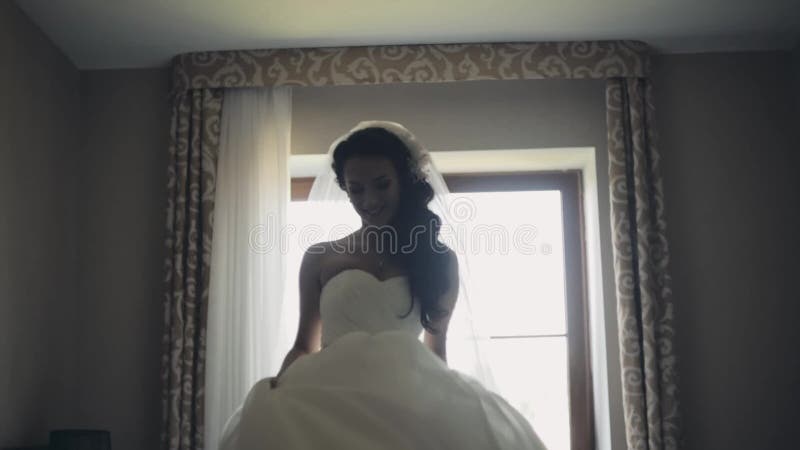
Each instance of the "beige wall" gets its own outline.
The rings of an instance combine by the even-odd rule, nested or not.
[[[596,80],[565,81],[561,80],[538,80],[534,81],[484,81],[457,83],[295,88],[293,94],[293,153],[325,153],[332,141],[359,121],[378,118],[400,121],[410,129],[432,150],[455,150],[578,146],[599,146],[605,142],[605,114],[603,82]]]
[[[796,103],[799,111],[800,109],[800,42],[798,42],[794,49],[792,53],[793,70],[794,80],[794,84]],[[800,123],[800,117],[798,117],[798,121],[795,123]]]
[[[0,237],[0,448],[12,445],[47,442],[47,429],[68,424],[75,404],[76,362],[77,275],[76,268],[76,194],[78,158],[82,127],[80,111],[79,72],[41,32],[11,2],[3,1],[0,5],[0,116]]]
[[[66,427],[111,429],[114,449],[157,449],[160,417],[160,369],[162,249],[165,205],[168,71],[160,70],[79,72],[11,2],[0,2],[0,59],[14,62],[0,70],[0,199],[4,210],[0,222],[0,447],[46,444],[48,430]]]
[[[81,245],[79,290],[82,301],[79,336],[81,419],[83,425],[111,430],[114,448],[118,450],[158,449],[161,414],[160,391],[160,362],[162,322],[162,300],[164,215],[166,204],[166,176],[169,115],[167,96],[169,75],[167,70],[82,71],[86,141],[81,158],[81,182],[79,186],[78,226]]]
[[[797,288],[799,211],[797,110],[793,101],[789,54],[767,53],[667,56],[656,59],[656,85],[657,123],[662,137],[661,146],[674,293],[681,393],[688,449],[775,449],[792,447],[798,417],[797,400],[800,396],[799,307]]]

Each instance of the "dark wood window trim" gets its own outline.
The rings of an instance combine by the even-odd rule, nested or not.
[[[291,201],[303,201],[307,200],[309,194],[314,181],[314,177],[300,177],[296,178],[292,178],[291,181],[290,195]]]
[[[586,249],[584,232],[581,171],[570,171],[557,172],[513,172],[450,174],[443,175],[451,192],[490,192],[513,191],[556,190],[561,191],[564,234],[565,285],[567,320],[567,332],[571,443],[572,450],[591,450],[595,448],[595,441],[592,378],[589,338],[588,308],[585,267]],[[291,184],[291,199],[296,202],[307,199],[314,177],[303,178],[293,178]]]

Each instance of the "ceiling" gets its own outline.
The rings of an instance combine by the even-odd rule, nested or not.
[[[231,0],[16,0],[23,10],[80,69],[137,68],[165,66],[174,55],[186,52],[210,50],[433,43],[630,39],[644,40],[658,51],[670,53],[747,50],[789,49],[800,40],[800,0],[498,0],[494,1],[452,0]]]

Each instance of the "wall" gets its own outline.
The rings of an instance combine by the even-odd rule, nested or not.
[[[12,2],[2,1],[0,5],[0,60],[4,61],[0,75],[0,203],[3,209],[0,219],[0,408],[0,448],[13,445],[46,443],[48,429],[69,424],[75,406],[77,289],[76,284],[76,173],[82,130],[80,111],[79,72],[40,31]]]
[[[397,121],[405,125],[432,151],[572,147],[593,147],[597,149],[596,157],[601,217],[608,217],[609,206],[607,168],[604,82],[600,80],[534,80],[530,81],[487,81],[460,83],[298,88],[293,93],[292,151],[297,154],[324,153],[332,141],[361,120],[378,119]],[[612,448],[622,448],[625,442],[621,396],[618,353],[612,253],[610,246],[610,221],[600,219],[601,252],[604,268],[604,285],[606,334],[609,356],[608,371],[611,406],[610,416]]]
[[[793,70],[794,82],[795,95],[798,111],[800,111],[800,42],[798,42],[794,49],[792,53]]]
[[[795,439],[800,383],[798,308],[797,280],[800,223],[797,198],[800,188],[797,177],[798,159],[797,109],[792,97],[790,58],[786,52],[663,56],[656,59],[655,97],[662,158],[673,281],[682,406],[688,449],[722,449],[789,448]]]
[[[395,85],[294,88],[293,95],[292,153],[326,153],[331,142],[361,120],[380,118],[397,121],[407,126],[432,150],[455,150],[605,145],[605,110],[603,82],[595,80],[566,81],[558,80],[536,80],[532,81],[486,81],[434,84],[399,84]]]
[[[82,178],[79,187],[79,234],[82,245],[79,264],[79,290],[82,303],[79,341],[81,416],[83,425],[111,430],[114,448],[118,450],[158,449],[161,418],[160,387],[160,366],[163,288],[163,245],[166,199],[167,144],[169,119],[167,96],[169,77],[168,70],[82,71],[86,142],[81,159]]]
[[[10,2],[0,2],[0,59],[14,63],[0,72],[0,140],[0,195],[5,214],[0,215],[0,387],[0,448],[46,444],[48,431],[57,428],[109,428],[115,449],[157,448],[161,413],[160,392],[161,289],[168,124],[167,91],[169,76],[167,70],[99,71],[82,73]]]

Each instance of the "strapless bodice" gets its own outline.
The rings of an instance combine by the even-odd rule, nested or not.
[[[380,280],[369,272],[359,269],[345,269],[330,278],[322,288],[320,295],[320,311],[322,323],[322,342],[323,348],[348,332],[359,331],[374,333],[385,331],[406,331],[418,337],[422,331],[419,308],[416,302],[412,311],[407,315],[411,306],[411,295],[406,275]]]

